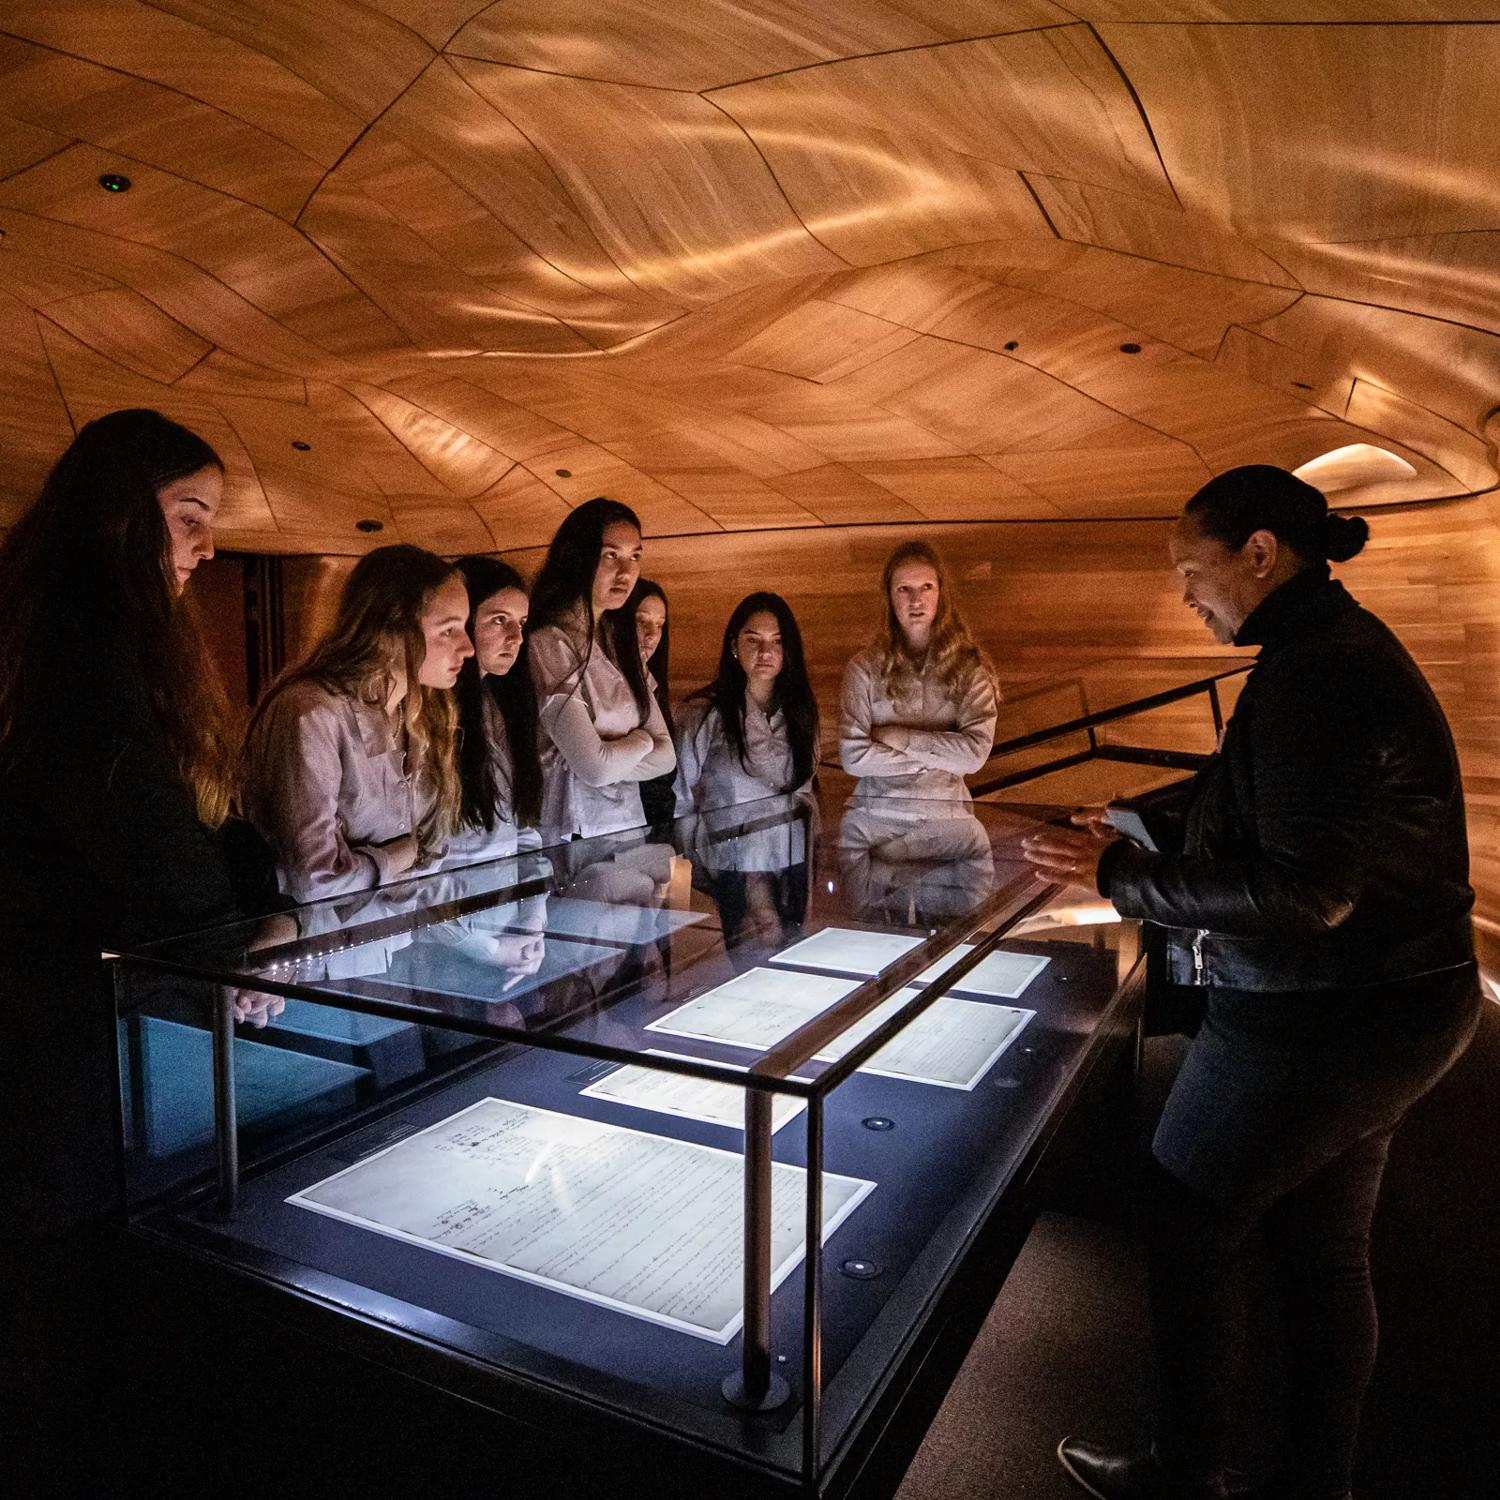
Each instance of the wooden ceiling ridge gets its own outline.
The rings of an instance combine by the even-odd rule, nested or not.
[[[8,399],[0,414],[0,526],[29,500],[69,431],[113,404],[155,403],[230,448],[225,541],[289,552],[402,538],[440,548],[528,536],[603,487],[636,505],[650,534],[1166,516],[1199,476],[1238,462],[1299,463],[1357,442],[1387,449],[1413,470],[1334,497],[1338,504],[1400,504],[1495,489],[1494,391],[1500,383],[1500,178],[1482,81],[1500,63],[1500,5],[1456,0],[1239,0],[984,0],[708,0],[665,14],[654,0],[327,0],[317,9],[293,0],[10,0],[0,27],[0,333]]]

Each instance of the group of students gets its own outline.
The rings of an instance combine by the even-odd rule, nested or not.
[[[635,513],[619,502],[599,497],[578,507],[563,520],[531,589],[511,566],[490,557],[465,556],[452,565],[414,546],[386,546],[363,556],[347,579],[332,626],[305,658],[271,685],[249,726],[237,792],[244,815],[273,853],[280,892],[298,903],[380,885],[416,870],[508,856],[523,842],[547,844],[624,830],[680,813],[705,811],[809,787],[819,760],[818,712],[795,615],[779,594],[756,590],[729,615],[715,676],[680,704],[674,738],[665,686],[651,670],[665,659],[667,600],[659,585],[640,578],[642,536]],[[946,595],[940,560],[925,543],[906,543],[886,566],[887,630],[847,669],[840,728],[841,759],[867,795],[966,798],[963,776],[981,766],[993,745],[996,697],[993,675]]]
[[[677,705],[675,741],[665,683],[667,596],[641,575],[642,529],[629,506],[601,497],[575,508],[559,527],[533,584],[492,556],[447,561],[412,545],[383,546],[360,559],[345,582],[331,626],[262,696],[241,745],[184,596],[193,569],[210,555],[225,480],[221,459],[202,438],[156,412],[128,409],[86,424],[0,548],[0,919],[6,982],[37,1002],[4,1007],[5,1054],[35,1081],[69,1009],[94,1009],[99,951],[111,946],[379,886],[413,873],[503,857],[520,848],[603,834],[809,787],[819,764],[819,717],[795,614],[777,593],[751,592],[730,613],[714,678]],[[865,796],[967,799],[963,776],[981,766],[994,741],[995,676],[952,605],[939,557],[922,542],[898,546],[884,569],[885,628],[846,670],[839,735],[842,760]],[[59,1145],[100,1107],[77,1098]],[[77,1172],[59,1172],[64,1197],[78,1197]],[[95,1023],[101,1066],[108,1043]],[[50,1217],[32,1191],[29,1210]]]

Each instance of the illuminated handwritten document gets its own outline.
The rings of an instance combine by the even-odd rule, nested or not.
[[[972,1091],[1036,1012],[943,995],[907,1025],[857,1071]],[[918,992],[910,988],[880,1003],[867,1015],[850,1026],[830,1046],[816,1055],[822,1060],[837,1060],[866,1038]]]
[[[764,1052],[855,990],[862,981],[757,967],[697,997],[650,1025],[648,1029]],[[944,995],[913,1020],[859,1070],[971,1091],[1036,1012]],[[909,988],[877,1005],[817,1055],[826,1061],[841,1058],[913,997],[915,990]]]
[[[743,1158],[738,1154],[488,1097],[289,1198],[294,1204],[721,1345],[729,1342],[742,1323]],[[804,1255],[804,1168],[772,1163],[772,1288],[794,1269]],[[822,1179],[825,1241],[876,1184],[826,1172]]]
[[[743,1129],[746,1091],[734,1084],[669,1073],[633,1063],[620,1067],[581,1091],[584,1096],[713,1124]],[[785,1095],[775,1095],[772,1104],[772,1131],[777,1131],[805,1108],[805,1100]],[[745,1068],[719,1062],[717,1066],[744,1072]],[[651,1055],[677,1056],[651,1049]]]
[[[755,967],[700,995],[645,1028],[762,1052],[854,991],[862,981]]]
[[[839,973],[874,976],[919,945],[923,938],[871,930],[827,927],[793,944],[773,957],[770,962]]]
[[[865,977],[876,975],[920,944],[920,938],[867,930],[828,927],[788,947],[769,962]],[[1017,999],[1050,961],[1044,956],[998,950],[986,955],[974,969],[951,985],[955,993]],[[973,951],[975,945],[963,942],[914,978],[913,983],[926,985]]]

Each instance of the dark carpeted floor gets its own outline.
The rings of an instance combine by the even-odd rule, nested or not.
[[[1377,1220],[1374,1259],[1382,1322],[1381,1356],[1365,1411],[1358,1478],[1360,1500],[1484,1500],[1500,1491],[1500,1120],[1500,1007],[1489,1004],[1476,1042],[1453,1072],[1409,1117],[1395,1145]],[[1058,1468],[1053,1452],[1061,1435],[1074,1431],[1129,1446],[1149,1439],[1153,1376],[1142,1258],[1128,1227],[1050,1214],[1041,1218],[899,1491],[899,1500],[1055,1500],[1079,1495]],[[1265,1316],[1269,1290],[1252,1276],[1250,1295],[1263,1314],[1247,1331],[1242,1436],[1250,1458],[1274,1445],[1274,1316]],[[1147,1088],[1163,1088],[1174,1060],[1172,1044],[1157,1041],[1149,1050]]]

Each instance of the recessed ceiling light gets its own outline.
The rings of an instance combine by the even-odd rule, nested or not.
[[[296,450],[302,452],[311,451],[311,444],[303,440],[291,440],[291,446]]]
[[[1121,353],[1132,355],[1142,352],[1142,347],[1139,343],[1128,342],[1120,344],[1119,349]]]
[[[112,193],[122,193],[128,191],[132,185],[131,179],[120,174],[112,173],[104,173],[98,179],[99,185],[105,190]]]
[[[572,477],[570,469],[560,468],[555,471],[557,477],[568,478]]]
[[[360,519],[355,524],[357,530],[363,533],[376,533],[383,530],[383,523],[375,519]]]
[[[1017,341],[1011,340],[1005,343],[1003,347],[1005,351],[1009,352],[1018,349],[1019,345]]]

